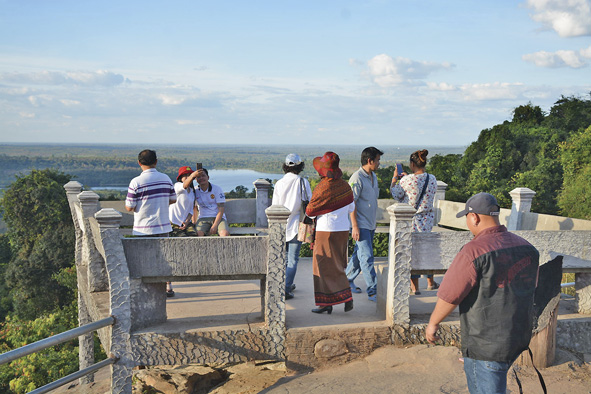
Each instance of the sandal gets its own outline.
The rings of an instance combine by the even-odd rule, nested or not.
[[[414,291],[410,290],[410,295],[421,295],[421,292],[419,291]]]
[[[427,288],[427,290],[435,290],[439,288],[439,284],[437,282],[433,282],[435,283],[431,286],[430,284]]]
[[[172,289],[166,291],[166,296],[169,297],[174,297],[175,293]]]

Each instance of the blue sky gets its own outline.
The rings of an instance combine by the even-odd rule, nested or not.
[[[318,0],[278,1],[86,1],[0,0],[0,142],[191,144],[254,144],[469,145],[481,130],[511,119],[513,108],[531,102],[547,111],[561,95],[587,96],[591,89],[591,0],[475,1],[471,0],[343,1]]]

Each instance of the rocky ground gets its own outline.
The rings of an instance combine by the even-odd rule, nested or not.
[[[364,394],[387,393],[468,393],[466,386],[459,350],[451,347],[421,345],[405,348],[387,346],[376,350],[368,357],[336,367],[329,367],[309,373],[299,373],[287,370],[284,363],[259,361],[229,366],[210,367],[196,366],[156,367],[136,371],[134,378],[134,393],[149,394],[163,393],[168,394],[230,394],[241,393],[245,394],[264,393],[283,394],[306,393],[360,393]],[[591,361],[586,363],[576,355],[557,349],[555,364],[551,367],[541,370],[549,393],[591,394]],[[108,370],[102,370],[96,377],[94,384],[82,387],[74,384],[57,389],[53,394],[101,394],[109,392]],[[540,384],[533,368],[514,366],[525,393],[543,393]],[[509,393],[520,393],[512,370],[509,379]]]

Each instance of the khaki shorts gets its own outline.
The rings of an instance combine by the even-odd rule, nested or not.
[[[205,217],[203,218],[199,218],[195,226],[197,232],[203,232],[204,234],[208,234],[215,220],[215,217]],[[222,219],[218,226],[218,235],[221,230],[225,230],[229,232],[229,226],[226,220]]]
[[[178,237],[193,236],[197,236],[197,233],[195,229],[195,227],[191,222],[183,231],[178,225],[171,223],[172,228],[172,232],[170,234],[171,237]]]

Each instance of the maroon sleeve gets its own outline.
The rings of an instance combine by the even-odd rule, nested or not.
[[[443,280],[437,293],[437,297],[448,303],[455,305],[459,305],[477,283],[477,277],[475,268],[473,262],[474,256],[465,249],[471,249],[467,244],[456,256],[444,276]]]

